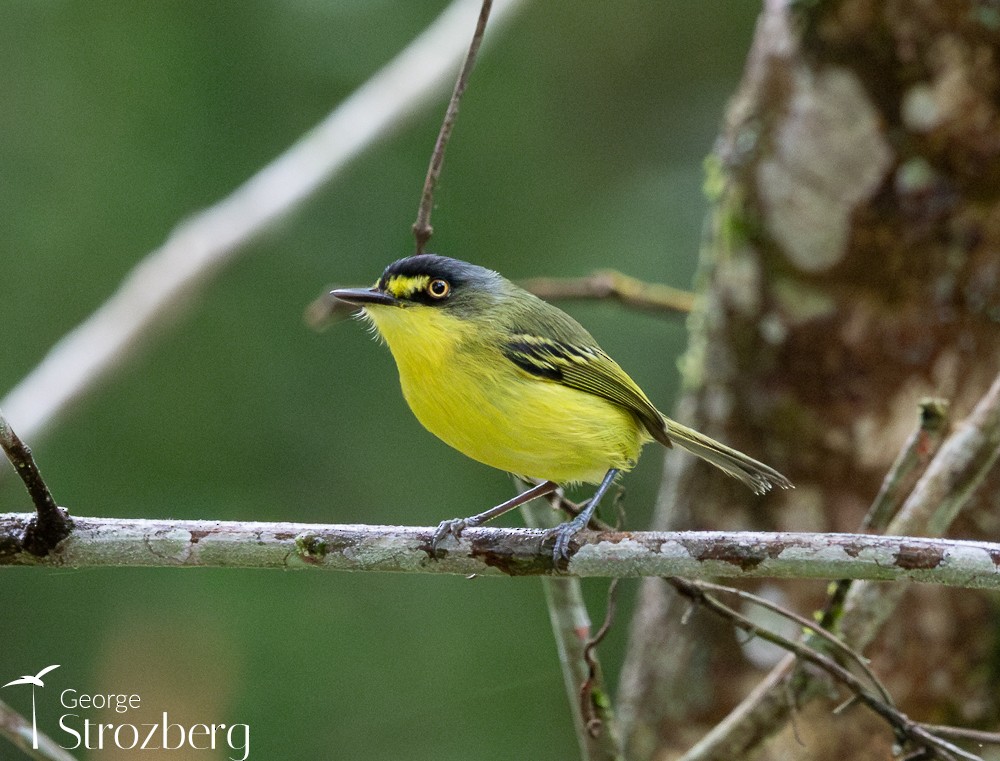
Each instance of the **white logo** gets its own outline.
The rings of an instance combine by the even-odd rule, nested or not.
[[[129,750],[212,750],[223,749],[231,751],[230,761],[248,761],[250,748],[250,726],[243,723],[204,723],[182,724],[172,721],[167,711],[158,709],[155,721],[142,722],[122,716],[123,721],[95,720],[91,711],[112,711],[119,715],[145,708],[144,718],[150,710],[144,706],[141,695],[108,693],[89,694],[67,687],[60,693],[59,702],[62,709],[68,709],[59,717],[59,728],[63,734],[51,736],[65,750],[81,749],[102,751],[106,749]],[[1,686],[32,685],[32,749],[38,750],[38,737],[35,687],[45,687],[42,677],[61,666],[52,664],[33,675],[26,675]]]
[[[35,687],[45,687],[41,677],[54,669],[59,668],[58,664],[45,667],[34,676],[26,675],[5,684],[4,688],[15,685],[28,684],[32,685],[32,748],[37,751],[38,747],[36,716]]]

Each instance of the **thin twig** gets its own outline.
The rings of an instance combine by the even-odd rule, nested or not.
[[[576,278],[535,278],[521,281],[520,285],[541,298],[548,300],[587,299],[614,299],[629,307],[656,313],[676,315],[686,315],[692,310],[695,298],[694,293],[662,284],[642,281],[614,270],[600,270],[588,276]]]
[[[887,689],[869,667],[865,657],[818,623],[770,600],[740,589],[716,584],[704,581],[693,581],[687,580],[701,589],[732,595],[765,608],[799,625],[831,646],[833,650],[853,662],[861,671],[878,693],[881,701],[893,706],[893,700]]]
[[[82,323],[61,339],[41,362],[0,404],[23,437],[32,441],[72,402],[88,393],[180,307],[192,304],[191,296],[267,230],[290,213],[378,141],[434,99],[451,78],[454,66],[465,55],[466,46],[461,39],[479,11],[479,0],[455,0],[421,35],[296,143],[224,199],[179,225],[160,247],[146,256],[126,277],[116,292]],[[490,34],[521,5],[520,0],[497,0]]]
[[[860,530],[864,532],[881,532],[886,529],[939,449],[949,431],[948,401],[937,398],[927,398],[919,403],[919,424],[904,445],[883,482],[879,492],[864,518]]]
[[[447,108],[444,119],[434,146],[424,184],[417,216],[412,228],[416,243],[416,254],[421,254],[433,231],[430,221],[433,204],[434,191],[442,169],[445,152],[457,117],[460,101],[465,90],[480,47],[492,7],[492,0],[483,0],[475,31]]]
[[[583,598],[580,580],[559,574],[554,578],[543,578],[543,587],[566,689],[570,703],[581,756],[584,761],[616,761],[621,758],[620,740],[610,703],[609,692],[603,681],[596,656],[585,657],[591,624]],[[552,524],[553,514],[540,500],[522,506],[525,522],[538,528],[549,528]],[[590,681],[590,699],[584,706],[580,699],[584,684]],[[551,557],[544,562],[551,564]]]
[[[834,660],[803,643],[793,641],[759,626],[738,612],[707,594],[697,585],[683,579],[669,578],[667,582],[689,599],[731,622],[737,628],[778,646],[793,654],[799,659],[817,666],[839,683],[848,688],[857,699],[889,723],[898,739],[920,746],[932,748],[939,757],[946,758],[952,755],[972,761],[983,761],[980,757],[970,754],[936,735],[925,726],[913,721],[890,703],[869,692],[857,677]]]
[[[22,480],[36,509],[36,517],[26,528],[23,543],[25,550],[34,555],[43,556],[55,548],[57,544],[70,534],[72,524],[67,514],[58,507],[41,475],[30,449],[15,433],[0,411],[0,446]]]
[[[596,649],[605,638],[613,623],[617,607],[617,592],[620,578],[613,578],[608,586],[606,611],[604,620],[596,633],[584,644],[583,655],[588,667],[588,676],[580,687],[580,706],[588,731],[593,733],[602,731],[603,724],[596,706],[606,709],[606,699],[603,693],[595,693],[595,686],[599,685],[602,678],[599,663],[596,657]],[[618,509],[618,523],[613,527],[609,526],[595,516],[591,517],[588,526],[595,527],[599,530],[618,530],[624,522],[623,490],[619,489],[612,503]],[[547,496],[550,503],[557,502],[558,506],[575,517],[582,510],[582,506],[565,499],[561,489]]]
[[[595,654],[597,646],[603,641],[610,629],[615,617],[619,579],[615,578],[609,584],[607,596],[607,606],[604,620],[596,633],[585,642],[583,649],[583,657],[588,669],[587,677],[581,685],[579,691],[580,708],[588,732],[595,737],[603,730],[603,721],[598,714],[598,706],[602,709],[606,708],[606,696],[602,693],[596,693],[595,689],[600,683],[601,677],[600,666]]]
[[[986,745],[996,745],[1000,746],[1000,732],[990,732],[957,727],[924,723],[919,725],[930,732],[939,736]]]

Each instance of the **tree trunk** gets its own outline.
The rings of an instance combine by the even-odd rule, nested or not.
[[[686,390],[677,417],[783,471],[798,488],[757,498],[695,458],[669,452],[655,528],[723,528],[855,531],[916,420],[919,399],[930,394],[950,399],[952,420],[966,416],[1000,368],[1000,10],[982,3],[852,0],[818,3],[768,2],[762,13],[743,78],[709,165],[707,183],[713,205],[702,256],[700,305],[691,320],[691,343],[683,365]],[[733,632],[697,612],[682,623],[685,608],[660,581],[644,582],[621,684],[620,712],[632,759],[677,757],[733,707],[762,677]],[[1000,716],[999,606],[985,594],[912,587],[867,653],[902,709],[918,720],[995,729]],[[889,759],[893,736],[856,706],[833,716],[838,697],[813,702],[794,718],[795,729],[776,717],[730,758],[746,758],[752,747],[765,746],[763,759]],[[1000,533],[1000,480],[994,472],[973,506],[951,530],[954,536],[995,539]],[[823,604],[825,588],[800,583],[768,587],[770,593],[806,615]],[[718,505],[717,511],[687,515],[685,504]]]

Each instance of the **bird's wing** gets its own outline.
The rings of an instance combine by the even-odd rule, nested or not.
[[[510,335],[503,349],[504,356],[528,374],[603,398],[632,412],[654,438],[667,446],[671,446],[662,416],[636,384],[615,361],[596,345],[581,345],[524,333]]]

